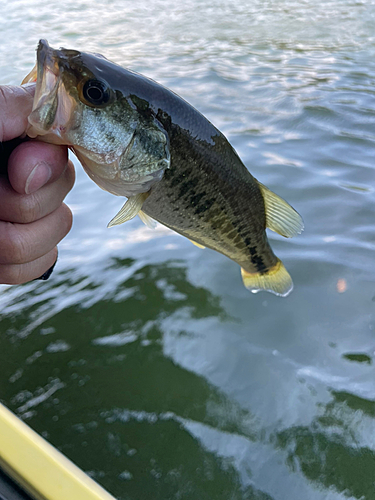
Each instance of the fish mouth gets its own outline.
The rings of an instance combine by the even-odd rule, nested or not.
[[[48,136],[48,142],[52,142],[58,144],[66,143],[64,139],[64,133],[66,130],[75,106],[75,101],[68,94],[62,81],[57,51],[51,48],[46,40],[40,40],[37,50],[37,60],[36,64],[29,74],[23,79],[22,84],[36,82],[36,86],[32,111],[28,118],[29,124],[26,132],[29,137],[34,138],[39,136]],[[47,137],[43,137],[46,141]]]

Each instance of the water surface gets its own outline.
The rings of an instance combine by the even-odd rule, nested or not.
[[[257,1],[105,1],[95,4],[87,0],[49,1],[42,6],[34,0],[2,2],[0,83],[19,83],[33,65],[38,38],[47,38],[51,45],[99,52],[118,63],[143,73],[174,90],[207,116],[228,138],[254,176],[287,200],[304,216],[306,232],[290,241],[269,233],[273,248],[293,277],[295,289],[286,300],[266,293],[250,294],[242,285],[238,266],[218,253],[196,248],[187,240],[161,226],[152,232],[138,218],[109,230],[105,226],[122,205],[122,200],[102,191],[88,179],[77,162],[77,184],[66,200],[74,213],[74,229],[60,245],[58,266],[49,281],[14,287],[0,286],[0,400],[121,500],[171,499],[196,500],[314,500],[375,499],[375,287],[374,244],[375,6],[373,0]]]

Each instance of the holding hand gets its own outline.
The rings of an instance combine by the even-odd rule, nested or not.
[[[62,201],[73,186],[75,177],[73,164],[68,159],[66,147],[34,141],[26,141],[18,145],[10,155],[7,165],[7,172],[0,172],[0,284],[19,284],[41,277],[57,260],[57,244],[70,230],[72,223],[72,215],[70,210]],[[23,135],[28,125],[27,118],[31,111],[35,86],[29,85],[23,87],[9,86],[0,86],[0,144]]]

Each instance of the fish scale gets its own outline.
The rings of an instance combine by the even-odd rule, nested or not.
[[[143,211],[152,217],[190,239],[194,239],[198,243],[222,253],[238,263],[249,272],[253,272],[254,268],[249,266],[249,260],[258,273],[276,264],[277,260],[268,243],[258,231],[259,238],[250,237],[249,229],[252,225],[251,221],[256,221],[264,230],[266,225],[263,201],[260,191],[251,175],[238,159],[237,155],[233,155],[232,164],[212,167],[207,160],[207,154],[200,170],[200,164],[194,161],[196,153],[191,142],[182,131],[171,133],[170,145],[172,153],[170,170],[166,171],[163,178],[159,184],[151,189],[151,193],[143,207]],[[233,200],[234,188],[226,182],[227,175],[220,176],[211,183],[202,185],[202,179],[205,172],[223,172],[224,168],[232,171],[236,168],[241,170],[238,177],[243,179],[244,188],[257,192],[251,196],[258,196],[258,202],[255,207],[251,205],[239,208],[241,218],[235,218],[234,208],[235,204],[226,200]],[[172,220],[162,201],[164,197],[170,198],[174,206],[174,210],[181,213],[181,221],[176,222]],[[209,149],[215,147],[205,142],[204,148]],[[197,198],[201,200],[197,207],[193,200]],[[214,161],[217,155],[216,151],[212,156]],[[196,188],[201,184],[202,191]],[[223,194],[219,199],[218,191]],[[198,225],[195,216],[199,218]]]

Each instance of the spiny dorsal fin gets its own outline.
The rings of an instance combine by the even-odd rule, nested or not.
[[[244,284],[246,288],[255,293],[262,290],[268,291],[283,297],[287,296],[293,290],[293,283],[291,278],[284,266],[282,262],[278,259],[275,265],[265,273],[250,273],[241,268],[241,273]]]
[[[150,194],[147,191],[146,193],[142,193],[129,197],[118,213],[116,215],[109,223],[107,226],[109,228],[123,223],[134,218],[140,211],[144,202]]]
[[[284,200],[258,181],[257,181],[262,193],[264,199],[266,215],[266,226],[281,235],[290,238],[302,232],[304,228],[303,220],[299,214]]]
[[[157,222],[141,210],[138,213],[138,215],[141,220],[145,225],[151,229],[155,229],[157,224]]]

